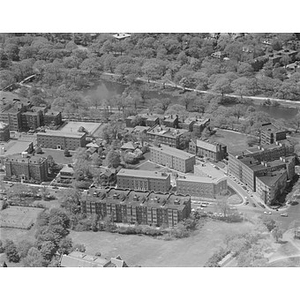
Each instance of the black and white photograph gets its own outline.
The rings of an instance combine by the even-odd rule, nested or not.
[[[168,21],[176,23],[179,18],[170,16],[155,28],[148,26],[147,20],[156,18],[151,9],[147,15],[145,29],[138,26],[143,18],[141,11],[137,11],[137,20],[128,27],[123,18],[126,11],[116,6],[118,13],[105,15],[106,26],[85,26],[91,17],[67,25],[48,26],[52,8],[45,16],[45,28],[38,27],[42,16],[38,14],[33,26],[28,28],[20,23],[0,27],[0,260],[1,274],[15,270],[56,270],[55,275],[65,268],[79,273],[106,276],[106,271],[92,268],[124,268],[128,271],[112,271],[123,275],[128,272],[137,278],[149,270],[148,284],[156,274],[156,268],[174,275],[177,281],[186,270],[192,269],[191,277],[223,269],[225,278],[229,271],[248,270],[255,277],[258,272],[285,270],[300,267],[300,27],[271,30],[265,26],[250,28],[236,24],[211,26],[207,23],[203,26],[179,24],[172,30]],[[188,289],[201,289],[184,281]],[[244,18],[239,14],[237,24]],[[248,288],[252,289],[253,283],[248,282]],[[233,280],[226,285],[234,286]]]

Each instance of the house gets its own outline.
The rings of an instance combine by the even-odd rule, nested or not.
[[[134,143],[130,141],[130,142],[125,143],[121,146],[121,150],[126,151],[128,151],[133,152],[136,148],[137,147],[133,144]]]

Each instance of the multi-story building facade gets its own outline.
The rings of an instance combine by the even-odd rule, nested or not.
[[[227,148],[225,145],[218,143],[214,143],[214,144],[197,139],[195,143],[195,141],[190,141],[189,146],[189,152],[194,154],[200,157],[208,158],[214,161],[218,161],[224,159],[227,155]]]
[[[256,190],[260,197],[265,203],[269,205],[273,204],[277,197],[282,194],[285,189],[287,185],[287,178],[288,180],[287,171],[285,170],[277,170],[279,171],[270,172],[263,176],[257,176],[256,179]]]
[[[62,117],[61,112],[59,112],[50,110],[46,112],[45,111],[44,118],[44,124],[45,126],[54,125],[58,125],[62,124]]]
[[[150,171],[139,170],[127,169],[121,169],[117,175],[117,187],[123,189],[140,190],[145,191],[149,191],[168,192],[170,188],[171,184],[170,179],[170,175],[166,173],[162,172]]]
[[[5,123],[1,122],[0,123],[0,141],[4,141],[5,142],[9,140],[10,138],[10,136],[9,125]]]
[[[37,157],[33,156],[28,158],[27,155],[14,155],[7,158],[5,162],[6,173],[6,177],[11,178],[13,175],[22,180],[28,180],[32,179],[36,180],[40,182],[47,180],[48,168],[47,158],[43,157]]]
[[[222,192],[227,190],[227,181],[226,177],[220,178],[211,178],[207,176],[202,177],[193,175],[188,175],[184,176],[180,176],[176,179],[177,187],[177,192],[181,194],[186,195],[201,197],[214,198]]]
[[[37,133],[37,144],[42,147],[46,148],[61,149],[75,150],[80,147],[85,147],[86,143],[86,133],[84,132],[73,132],[75,133],[67,132],[63,132],[51,130],[49,130],[44,133],[42,132]]]
[[[40,111],[34,111],[36,112],[30,111],[25,112],[21,113],[21,119],[22,125],[21,123],[22,130],[26,131],[31,130],[35,130],[42,125],[42,112]]]
[[[210,119],[197,119],[197,120],[193,125],[193,130],[192,130],[195,135],[195,136],[200,137],[204,129],[209,125],[210,121]]]
[[[81,212],[87,214],[97,214],[102,218],[108,216],[115,222],[145,224],[157,226],[165,225],[171,227],[175,226],[190,215],[191,209],[191,200],[189,196],[184,196],[180,195],[137,191],[128,191],[116,189],[104,189],[100,190],[91,190],[82,197],[81,204]]]
[[[22,129],[21,118],[21,111],[14,107],[12,107],[8,109],[0,112],[0,121],[1,121],[9,125],[9,130],[12,131],[19,131]]]
[[[270,123],[266,123],[261,125],[261,144],[272,144],[278,141],[286,139],[286,132],[285,130],[281,130],[277,127],[274,125]]]
[[[164,126],[158,125],[156,125],[146,132],[146,134],[150,142],[152,142],[156,141],[157,143],[167,145],[173,147],[178,148],[180,144],[180,139],[184,134],[188,133],[188,131],[183,129],[176,129]]]
[[[261,176],[267,176],[268,173],[273,172],[279,170],[286,170],[287,174],[287,179],[291,180],[295,173],[295,158],[291,156],[292,157],[285,157],[278,160],[270,161],[269,162],[263,161],[259,161],[252,157],[238,156],[232,155],[234,154],[229,154],[228,172],[233,175],[250,188],[251,190],[256,191],[256,177]]]
[[[179,122],[178,116],[176,115],[169,115],[171,116],[167,116],[163,118],[162,123],[164,125],[167,127],[176,128],[178,128]]]
[[[193,155],[184,151],[178,149],[163,145],[160,145],[160,147],[150,147],[150,160],[156,163],[166,166],[170,168],[184,173],[191,172],[193,171],[193,168],[196,162],[196,160],[195,155]]]

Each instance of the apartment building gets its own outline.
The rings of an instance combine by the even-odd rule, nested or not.
[[[62,117],[61,112],[54,111],[50,110],[46,111],[43,117],[44,119],[44,124],[45,126],[54,125],[58,125],[62,124]]]
[[[162,124],[166,126],[166,127],[177,128],[179,127],[179,122],[178,115],[168,115],[170,116],[165,116],[162,120]]]
[[[10,136],[9,125],[5,123],[1,122],[0,123],[0,141],[4,141],[5,142],[9,140],[10,138]]]
[[[146,132],[146,134],[150,142],[152,142],[156,141],[157,143],[167,145],[173,147],[178,148],[180,144],[180,139],[184,134],[188,133],[188,131],[183,129],[176,129],[161,125],[156,125]]]
[[[266,123],[261,125],[261,134],[260,136],[261,140],[261,144],[272,144],[276,142],[276,141],[280,141],[286,139],[286,132],[285,130],[281,130],[277,127],[271,123]]]
[[[117,187],[121,189],[127,189],[136,190],[149,191],[168,192],[171,186],[170,175],[166,173],[162,172],[150,171],[139,170],[125,169],[121,169],[117,175]]]
[[[39,127],[43,125],[42,122],[42,111],[29,111],[21,113],[21,124],[22,130],[26,131],[31,130],[35,130]]]
[[[116,189],[91,190],[81,199],[81,209],[83,213],[90,214],[95,213],[103,217],[109,216],[114,222],[145,224],[156,226],[160,226],[165,225],[171,227],[176,226],[181,221],[188,217],[191,211],[191,201],[189,196],[159,193],[155,192],[137,191],[128,191]]]
[[[86,133],[84,132],[65,132],[50,130],[49,130],[45,132],[41,132],[37,133],[37,144],[42,147],[46,148],[61,149],[75,150],[80,147],[85,147],[86,143]]]
[[[219,143],[211,143],[198,139],[196,141],[190,141],[189,146],[189,152],[194,154],[200,157],[208,158],[214,161],[219,161],[223,159],[227,156],[227,146]]]
[[[261,176],[257,176],[256,179],[256,190],[260,197],[266,204],[271,205],[276,201],[277,197],[281,195],[285,189],[287,185],[288,176],[287,175],[287,171],[285,170],[278,170],[265,174],[267,175]]]
[[[179,176],[176,180],[177,188],[177,192],[181,194],[199,197],[214,198],[222,192],[227,190],[227,181],[226,177],[220,178],[211,178],[207,176],[201,176],[203,177],[192,175],[187,175],[183,176]]]
[[[251,190],[256,191],[256,182],[255,178],[259,176],[267,176],[268,173],[279,170],[286,170],[287,174],[287,179],[290,180],[292,179],[295,173],[295,159],[293,156],[287,157],[282,157],[278,160],[270,161],[269,162],[263,161],[259,161],[252,157],[238,156],[232,155],[234,154],[229,154],[228,172],[233,175],[250,188]]]
[[[209,125],[210,121],[210,119],[197,119],[195,123],[194,122],[192,131],[194,132],[195,136],[200,137],[204,129]]]
[[[166,166],[170,168],[184,173],[191,172],[193,171],[193,168],[196,162],[196,160],[195,155],[193,155],[184,151],[178,149],[163,145],[160,145],[160,147],[150,147],[150,160],[156,163]]]
[[[27,180],[27,181],[31,179],[36,180],[40,182],[47,180],[48,167],[47,158],[43,157],[27,156],[27,154],[23,155],[16,154],[9,157],[5,160],[6,176],[10,179],[13,175],[22,180]]]

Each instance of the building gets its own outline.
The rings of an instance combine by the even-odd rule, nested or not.
[[[49,130],[44,133],[45,132],[38,132],[37,135],[37,144],[42,147],[46,148],[61,149],[75,150],[80,147],[85,147],[86,143],[86,133],[84,132],[73,132],[75,133],[57,131],[51,130]]]
[[[285,140],[286,138],[286,132],[285,130],[281,130],[277,127],[270,123],[264,123],[266,124],[262,124],[261,131],[261,136],[260,134],[261,140],[261,144],[272,144],[276,142],[277,141]]]
[[[145,126],[152,127],[158,124],[159,124],[159,118],[157,115],[147,114],[140,114],[142,115],[129,116],[125,119],[126,127],[128,127]],[[139,122],[136,122],[137,121]]]
[[[188,133],[188,131],[183,129],[176,129],[160,125],[156,125],[146,132],[146,134],[150,142],[155,142],[177,148],[179,148],[180,143],[180,139],[184,134]]]
[[[57,126],[62,124],[62,117],[61,112],[54,111],[50,110],[48,110],[44,115],[44,125],[46,126],[53,125]]]
[[[42,111],[29,111],[21,113],[21,126],[22,130],[26,131],[31,130],[35,130],[39,127],[43,125],[42,122]]]
[[[210,121],[210,119],[197,119],[195,123],[193,125],[193,129],[192,131],[194,132],[195,136],[200,137],[204,129],[209,125]]]
[[[31,153],[34,151],[33,142],[29,141],[15,140],[9,140],[8,142],[0,144],[0,161],[2,164],[4,163],[6,158],[12,155],[18,154],[20,155],[25,152],[30,154]]]
[[[295,158],[291,156],[292,157],[282,157],[278,160],[270,161],[269,162],[256,160],[255,158],[251,157],[239,156],[235,156],[229,153],[228,172],[233,175],[250,188],[251,190],[256,191],[256,177],[261,176],[266,176],[271,172],[284,169],[287,173],[287,179],[290,180],[292,179],[295,173]]]
[[[91,190],[81,199],[81,209],[82,213],[90,214],[97,213],[101,218],[108,217],[115,222],[161,226],[163,225],[171,227],[175,226],[190,215],[191,209],[191,200],[189,196],[141,191],[129,191],[116,189],[112,188],[113,189]]]
[[[162,124],[166,126],[166,127],[177,128],[179,127],[179,122],[178,115],[172,115],[168,116],[165,116],[162,121]]]
[[[195,143],[195,141],[190,141],[189,146],[189,152],[194,154],[200,157],[208,158],[214,161],[219,161],[223,159],[227,156],[227,146],[224,145],[219,143],[211,143],[203,141],[199,139],[197,139]]]
[[[286,170],[278,170],[266,174],[266,175],[256,177],[256,190],[260,197],[266,204],[271,205],[276,201],[277,197],[281,195],[285,189],[287,185],[287,179],[288,179]]]
[[[74,169],[68,165],[64,165],[62,169],[61,169],[59,173],[59,177],[61,181],[72,181],[74,177]]]
[[[184,176],[179,176],[176,180],[177,188],[177,192],[180,194],[194,196],[199,197],[214,198],[218,195],[223,191],[227,191],[227,180],[225,176],[222,178],[211,178],[207,176],[202,177],[193,175],[186,175]]]
[[[150,147],[150,160],[154,162],[168,167],[169,168],[185,173],[194,171],[193,170],[193,168],[196,162],[196,160],[195,155],[193,155],[184,151],[178,149],[163,145],[160,145],[160,147]]]
[[[1,122],[0,123],[0,139],[1,143],[3,141],[5,142],[9,140],[10,138],[10,136],[9,125],[5,123]]]
[[[117,187],[121,189],[127,189],[136,190],[149,191],[168,192],[171,186],[170,175],[163,172],[149,171],[140,170],[126,169],[121,169],[117,175]]]
[[[31,180],[35,180],[41,182],[47,180],[48,167],[47,158],[43,157],[28,156],[26,153],[22,155],[14,155],[9,157],[5,160],[6,176],[7,178],[11,179],[12,176],[15,176],[20,179],[28,181]]]

